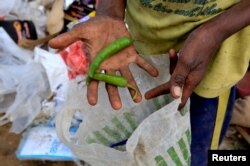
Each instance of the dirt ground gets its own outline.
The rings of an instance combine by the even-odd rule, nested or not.
[[[8,132],[10,127],[10,124],[5,126],[0,127],[0,165],[3,166],[55,166],[75,166],[76,164],[72,162],[61,162],[41,161],[21,161],[16,158],[15,153],[19,144],[19,142],[22,136],[11,133]],[[226,136],[221,146],[221,149],[250,149],[250,145],[242,138],[235,128],[235,127],[231,126],[228,131]]]
[[[220,149],[223,150],[250,150],[250,145],[238,131],[237,128],[237,126],[231,125],[228,129],[223,141],[222,142],[220,146]]]
[[[76,164],[72,162],[60,162],[42,161],[21,161],[17,159],[15,154],[22,136],[21,134],[18,135],[11,133],[8,132],[10,128],[11,125],[9,124],[10,125],[1,126],[0,129],[0,165],[3,166],[47,166],[75,166]]]

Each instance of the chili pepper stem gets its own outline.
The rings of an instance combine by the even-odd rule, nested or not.
[[[137,88],[136,88],[132,85],[131,84],[127,84],[126,86],[131,89],[135,91],[135,93],[133,97],[132,96],[133,101],[138,95],[138,91]]]

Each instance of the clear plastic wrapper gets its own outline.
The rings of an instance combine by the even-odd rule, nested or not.
[[[20,133],[29,126],[36,117],[41,111],[41,106],[42,101],[48,97],[50,93],[50,89],[48,79],[44,67],[39,63],[34,62],[32,52],[19,48],[9,37],[5,31],[1,27],[0,29],[0,49],[0,112],[3,113],[0,117],[0,125],[3,125],[7,123],[12,122],[12,126],[11,131],[16,133]]]

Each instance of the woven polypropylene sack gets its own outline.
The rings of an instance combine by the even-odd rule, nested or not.
[[[180,100],[173,100],[169,95],[165,95],[149,100],[144,100],[138,104],[133,103],[126,89],[119,89],[123,103],[123,108],[118,111],[114,111],[108,103],[108,97],[103,84],[99,89],[99,103],[95,106],[88,105],[86,98],[86,86],[84,83],[80,84],[75,79],[70,82],[68,93],[69,92],[68,98],[63,108],[56,118],[56,125],[58,136],[72,151],[78,158],[94,166],[133,166],[176,165],[189,165],[190,161],[190,141],[191,135],[190,130],[189,107],[189,101],[181,112],[177,110]],[[164,73],[157,78],[152,78],[140,69],[136,67],[132,67],[133,74],[142,94],[146,91],[166,81],[170,77],[164,77]],[[166,56],[158,56],[149,59],[153,64],[157,64],[158,69],[166,71],[165,76],[168,72],[169,64]],[[71,126],[71,122],[75,112],[80,112],[83,120],[76,133],[72,135],[69,131]]]

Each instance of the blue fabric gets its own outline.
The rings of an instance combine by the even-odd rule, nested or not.
[[[194,93],[193,93],[190,98],[191,102],[190,108],[191,128],[192,137],[191,144],[191,166],[207,166],[208,156],[208,151],[210,148],[213,134],[216,117],[217,110],[219,101],[219,97],[213,98],[205,98],[201,97]],[[230,122],[234,103],[235,99],[235,88],[232,88],[231,91],[227,107],[227,109],[220,137],[220,141],[222,140],[225,134]]]

